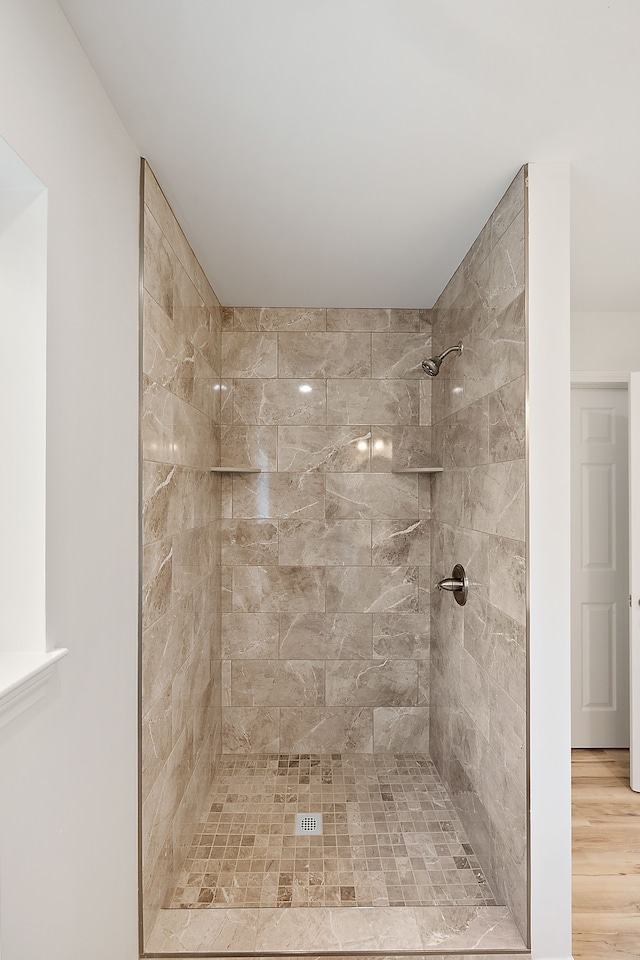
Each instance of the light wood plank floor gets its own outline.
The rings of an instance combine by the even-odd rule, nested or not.
[[[572,750],[573,868],[573,952],[575,960],[640,960],[640,795],[631,791],[629,785],[629,750]]]

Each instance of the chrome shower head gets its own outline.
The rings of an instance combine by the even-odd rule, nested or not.
[[[440,357],[436,357],[434,358],[429,358],[423,361],[422,366],[423,371],[430,377],[435,377],[438,375],[440,367],[442,361]]]
[[[442,361],[446,356],[452,352],[456,352],[459,356],[464,348],[461,340],[456,346],[449,348],[440,355],[426,359],[422,363],[422,369],[427,375],[433,378],[438,375]]]

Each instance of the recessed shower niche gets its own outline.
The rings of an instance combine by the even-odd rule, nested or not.
[[[143,164],[142,627],[141,775],[143,945],[146,955],[395,954],[527,953],[527,831],[525,483],[525,328],[524,305],[525,169],[518,175],[432,309],[376,309],[221,307],[147,164]],[[470,591],[465,607],[435,586],[460,562],[466,570]],[[323,814],[322,834],[295,835],[296,814]],[[437,361],[437,376],[424,375],[425,360]]]

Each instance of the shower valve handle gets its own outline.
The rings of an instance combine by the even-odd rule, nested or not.
[[[468,597],[468,580],[464,568],[461,564],[456,564],[452,572],[452,576],[444,578],[436,584],[438,591],[442,590],[452,592],[456,601],[460,605],[465,605]]]
[[[438,582],[437,587],[440,590],[444,590],[454,592],[464,589],[464,580],[450,577],[442,579]]]

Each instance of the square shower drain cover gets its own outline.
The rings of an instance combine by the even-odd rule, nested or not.
[[[297,813],[295,816],[295,822],[294,835],[300,836],[303,835],[323,835],[323,830],[322,813]]]

